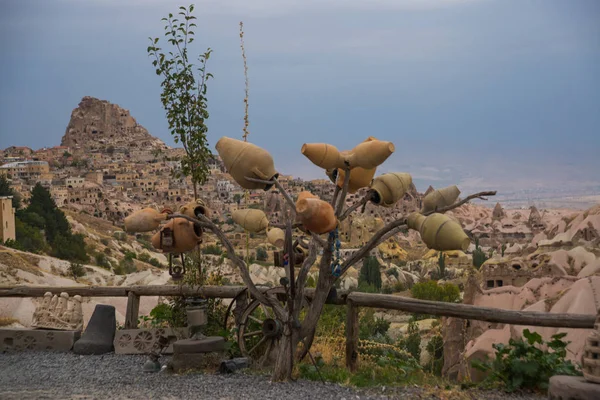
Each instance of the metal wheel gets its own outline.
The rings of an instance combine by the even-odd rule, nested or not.
[[[243,356],[251,358],[260,367],[266,366],[270,364],[275,360],[277,348],[279,340],[283,333],[283,322],[277,318],[272,307],[260,303],[257,299],[253,299],[244,311],[241,317],[238,332],[238,345]],[[265,293],[268,297],[275,298],[285,309],[287,301],[284,288],[278,287],[270,290]],[[300,321],[303,320],[309,302],[306,297],[303,303],[303,309],[300,314]]]

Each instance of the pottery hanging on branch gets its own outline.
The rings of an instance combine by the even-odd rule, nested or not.
[[[395,146],[391,142],[374,139],[363,142],[358,145],[353,149],[349,153],[345,158],[351,168],[360,167],[366,169],[372,169],[376,168],[384,162],[395,150]]]
[[[278,173],[275,169],[273,159],[269,152],[253,144],[235,139],[226,137],[222,137],[215,146],[228,172],[239,185],[246,189],[258,189],[269,190],[273,185],[248,181],[246,177],[264,180],[271,180],[278,177]]]
[[[407,224],[410,229],[419,231],[421,238],[428,248],[440,251],[459,250],[466,251],[470,244],[470,240],[462,228],[461,225],[451,219],[447,216],[439,213],[432,214],[426,217],[420,213],[414,212],[407,217]]]
[[[125,231],[133,233],[138,232],[148,232],[157,229],[162,221],[166,220],[167,216],[167,213],[162,213],[152,208],[146,208],[141,210],[140,210],[133,213],[124,219]]]
[[[456,185],[454,185],[444,188],[435,190],[430,193],[423,198],[422,207],[421,212],[424,213],[436,210],[453,204],[458,198],[461,192]]]
[[[344,160],[339,151],[335,146],[323,143],[305,143],[301,149],[301,153],[309,159],[314,164],[324,169],[345,168]]]
[[[154,234],[151,239],[152,245],[157,249],[161,250],[166,253],[184,253],[193,250],[196,246],[202,242],[202,229],[191,222],[183,218],[173,218],[161,227],[160,231]]]
[[[352,194],[356,193],[360,188],[369,186],[376,172],[376,168],[367,169],[360,167],[356,167],[350,170],[350,175],[348,187],[348,192]],[[337,179],[336,185],[342,189],[344,183],[345,175],[345,170],[340,167],[335,175]],[[378,141],[376,138],[369,136],[364,142]],[[342,157],[346,157],[353,151],[348,151],[346,152],[342,152]]]
[[[298,200],[296,203],[296,207],[297,215],[301,222],[307,230],[319,234],[330,232],[336,227],[338,222],[332,206],[328,203],[317,198],[304,198]]]
[[[267,233],[267,239],[269,243],[279,248],[283,248],[285,241],[285,233],[282,229],[278,228],[271,228]]]
[[[386,207],[392,207],[396,202],[400,200],[409,189],[412,182],[412,178],[410,174],[406,173],[386,173],[374,179],[371,185],[372,194],[371,201],[376,204]]]
[[[179,212],[184,215],[194,218],[198,218],[201,215],[207,215],[208,210],[203,200],[197,198],[197,200],[186,204],[180,207]]]
[[[264,230],[268,227],[268,220],[265,214],[262,210],[254,209],[242,209],[232,212],[232,218],[235,223],[239,225],[246,230],[253,233],[257,233]]]

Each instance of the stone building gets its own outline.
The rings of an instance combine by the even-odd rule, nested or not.
[[[15,221],[15,210],[12,205],[12,196],[2,196],[0,199],[0,242],[5,242],[8,240],[16,240]]]
[[[10,175],[12,179],[34,180],[39,178],[42,174],[46,174],[50,172],[49,165],[47,161],[27,161],[13,162],[0,166],[0,174]]]

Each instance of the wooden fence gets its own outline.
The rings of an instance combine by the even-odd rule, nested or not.
[[[400,296],[354,292],[338,292],[338,296],[328,303],[347,306],[346,365],[351,371],[357,368],[358,342],[358,312],[360,307],[398,310],[408,312],[508,324],[533,326],[589,329],[593,328],[596,316],[587,314],[564,314],[528,311],[518,311],[451,303],[420,300]],[[245,286],[208,286],[150,285],[145,286],[110,287],[96,286],[80,286],[58,287],[28,286],[0,287],[0,297],[42,297],[47,292],[59,293],[65,292],[71,296],[78,295],[85,297],[128,297],[125,326],[126,330],[136,328],[139,314],[139,302],[141,296],[196,296],[204,298],[214,298],[233,299],[244,290]],[[306,297],[313,298],[314,289],[306,289]],[[269,287],[260,287],[265,292]]]

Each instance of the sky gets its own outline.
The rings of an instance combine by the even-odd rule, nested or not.
[[[300,154],[302,143],[328,142],[345,151],[370,136],[394,142],[397,151],[379,168],[379,172],[410,172],[419,190],[457,182],[463,190],[580,190],[600,194],[600,1],[588,0],[192,0],[199,25],[190,53],[199,54],[209,47],[214,49],[207,69],[215,75],[208,88],[210,147],[222,136],[241,138],[243,125],[244,74],[239,39],[239,21],[244,23],[250,90],[249,103],[250,141],[270,151],[280,172],[306,178],[324,177],[324,173]],[[0,0],[0,149],[14,144],[38,148],[60,144],[71,113],[85,95],[121,104],[153,135],[174,146],[160,100],[160,78],[156,76],[146,51],[150,37],[162,37],[164,17],[186,3],[170,0]]]

